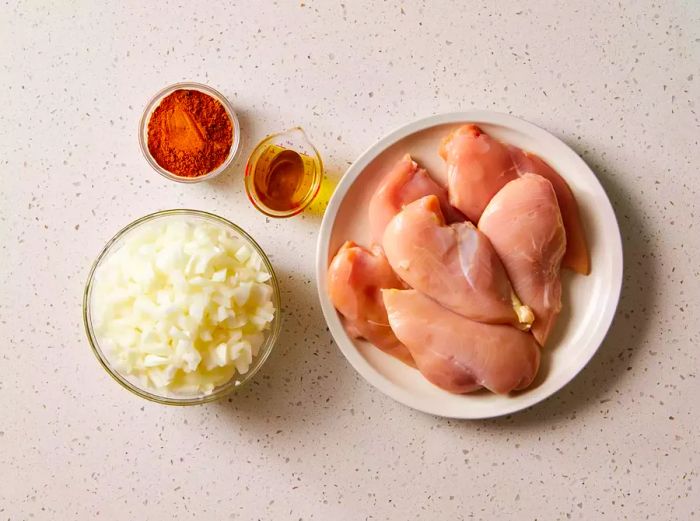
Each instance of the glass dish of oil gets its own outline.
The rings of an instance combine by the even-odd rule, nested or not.
[[[280,218],[293,216],[304,210],[313,200],[318,193],[323,175],[323,167],[320,155],[310,141],[301,127],[296,127],[284,132],[270,135],[258,144],[251,154],[245,169],[245,186],[248,197],[256,208],[266,215]]]

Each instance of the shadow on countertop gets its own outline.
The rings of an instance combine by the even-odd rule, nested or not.
[[[212,405],[217,408],[217,413],[235,422],[262,433],[281,428],[288,431],[327,430],[337,416],[337,409],[343,407],[351,388],[357,381],[348,369],[327,328],[318,303],[315,282],[311,279],[276,269],[283,301],[282,328],[279,339],[270,357],[248,385],[228,398]]]
[[[218,415],[261,434],[279,430],[305,432],[309,430],[328,429],[337,416],[337,409],[345,405],[351,388],[358,383],[358,377],[351,371],[332,339],[319,305],[314,277],[298,273],[275,262],[275,270],[280,286],[282,305],[282,329],[278,340],[269,358],[247,386],[227,398],[212,404]],[[240,152],[229,173],[211,181],[216,190],[229,191],[237,197],[245,198],[243,183],[246,162],[258,139],[264,138],[259,128],[266,119],[257,114],[254,119],[249,111],[237,109],[242,135]],[[325,169],[318,196],[304,212],[294,217],[294,226],[313,233],[313,249],[317,231],[329,200],[341,176],[342,166],[326,157]]]
[[[494,419],[478,421],[480,427],[487,430],[506,427],[527,428],[575,418],[579,412],[597,406],[604,410],[605,403],[615,398],[615,386],[633,366],[633,361],[649,328],[653,326],[653,321],[648,318],[658,299],[659,270],[652,247],[651,235],[642,212],[633,198],[624,189],[619,180],[606,165],[603,158],[594,156],[578,143],[566,143],[582,157],[596,174],[612,203],[619,225],[622,239],[624,264],[623,281],[619,304],[613,322],[603,343],[593,358],[572,382],[546,400],[522,412]]]

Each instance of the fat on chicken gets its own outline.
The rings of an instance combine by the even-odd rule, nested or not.
[[[400,288],[405,287],[391,268],[386,258],[379,247],[369,250],[350,241],[346,241],[331,262],[327,276],[329,295],[334,306],[343,317],[346,330],[351,337],[365,339],[383,351],[410,365],[415,365],[409,351],[396,337],[389,324],[386,310],[382,299],[381,290],[385,288]]]
[[[532,311],[521,304],[514,292],[505,270],[496,252],[487,237],[470,222],[463,222],[447,225],[443,216],[438,198],[432,194],[421,198],[405,206],[390,222],[386,228],[382,244],[387,258],[394,271],[410,286],[426,294],[447,308],[468,318],[482,322],[512,324],[527,330],[533,321]]]
[[[517,294],[534,312],[535,319],[532,326],[532,333],[540,345],[544,345],[561,309],[560,265],[566,246],[566,236],[556,196],[551,182],[540,175],[527,174],[505,185],[491,200],[481,216],[478,227],[490,240],[502,262]]]
[[[374,244],[381,244],[384,230],[391,219],[407,204],[427,195],[435,195],[439,200],[443,212],[449,222],[455,222],[464,220],[464,216],[449,204],[447,190],[432,179],[425,169],[419,167],[409,154],[405,154],[392,168],[386,175],[373,195],[369,204],[369,219],[371,236]]]
[[[483,387],[495,393],[503,394],[528,387],[536,376],[540,360],[540,350],[532,335],[507,325],[495,325],[476,322],[447,309],[417,290],[404,290],[390,289],[382,291],[391,326],[397,336],[409,349],[419,370],[428,381],[445,390],[454,393],[468,393]]]

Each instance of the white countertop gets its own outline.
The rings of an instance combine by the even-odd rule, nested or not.
[[[159,9],[141,6],[27,2],[18,7],[4,6],[0,18],[0,174],[0,412],[0,518],[5,519],[547,519],[689,519],[700,514],[700,407],[698,299],[700,157],[698,153],[700,85],[700,2],[574,2],[560,10],[545,2],[343,3],[310,1],[246,2],[221,8],[176,1]],[[331,177],[338,177],[366,147],[390,130],[423,115],[472,108],[506,111],[541,125],[574,147],[598,174],[615,207],[625,243],[625,280],[618,315],[604,346],[577,379],[548,401],[512,417],[476,422],[450,421],[415,412],[382,395],[357,376],[328,335],[315,292],[313,261],[319,218],[308,216],[268,222],[249,205],[242,191],[242,168],[248,152],[265,133],[301,124],[322,152]],[[281,279],[286,313],[282,341],[251,387],[227,401],[193,408],[170,408],[143,401],[118,386],[100,367],[85,341],[80,302],[88,268],[104,243],[123,225],[151,211],[175,207],[197,208],[223,215],[248,229],[270,255]],[[232,171],[215,182],[183,187],[153,173],[140,152],[135,131],[144,105],[159,88],[182,79],[207,83],[224,92],[239,111],[245,143],[241,159]]]

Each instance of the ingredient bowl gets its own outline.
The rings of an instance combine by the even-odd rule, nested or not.
[[[239,152],[241,140],[240,131],[240,125],[236,114],[228,100],[218,91],[206,85],[193,82],[181,82],[169,86],[158,92],[147,104],[144,111],[139,124],[139,141],[142,152],[145,158],[154,170],[168,179],[183,183],[195,183],[215,178],[222,173],[233,163]],[[148,143],[148,129],[150,118],[163,99],[177,90],[197,90],[212,97],[221,103],[230,119],[233,133],[232,144],[227,157],[218,167],[208,173],[194,177],[187,177],[176,175],[159,165],[149,150]]]
[[[266,361],[279,335],[281,324],[280,290],[272,265],[260,246],[243,230],[231,222],[207,212],[181,209],[157,212],[138,219],[121,230],[107,243],[90,270],[83,300],[84,325],[90,345],[102,366],[121,385],[142,398],[167,405],[195,405],[219,399],[249,382]],[[206,233],[218,237],[221,244],[233,244],[242,265],[240,269],[220,269],[208,280],[204,265],[216,262],[191,252],[192,248],[206,240]],[[155,364],[159,371],[171,370],[170,379],[160,386],[150,372]],[[179,229],[185,229],[192,239],[183,246],[168,235],[172,231],[175,238]],[[141,293],[143,272],[154,281],[152,294]],[[215,247],[210,249],[231,266],[233,258],[226,249]],[[265,308],[259,306],[250,311],[255,294],[264,294]],[[206,386],[191,384],[198,371],[206,377]],[[153,248],[138,237],[151,237],[165,247]],[[178,340],[165,342],[164,338],[182,338],[190,350],[179,350]],[[180,271],[161,267],[168,262],[173,266],[188,265]],[[245,286],[249,293],[241,298],[235,291]],[[189,323],[182,328],[169,325],[176,320]],[[192,288],[192,284],[202,284],[202,288],[189,293],[184,288]],[[172,361],[192,363],[192,367],[175,366]],[[134,280],[129,284],[113,284],[115,280]],[[238,347],[235,356],[226,346]],[[240,346],[247,342],[247,350],[244,354]],[[151,271],[148,262],[157,268]],[[133,260],[123,264],[122,259]],[[169,385],[177,381],[178,387]]]
[[[298,214],[310,205],[319,192],[323,175],[323,163],[320,155],[301,127],[296,127],[283,132],[269,135],[256,146],[248,160],[245,171],[245,188],[249,199],[256,209],[269,217],[282,218],[291,217]]]
[[[472,111],[437,115],[415,121],[390,133],[368,149],[350,166],[337,187],[326,209],[319,234],[316,257],[316,275],[321,307],[331,334],[345,357],[359,374],[383,393],[412,408],[440,416],[467,419],[488,418],[512,413],[530,407],[557,392],[580,372],[601,345],[615,314],[622,283],[622,247],[620,233],[612,206],[596,175],[572,149],[547,131],[513,116],[486,111]],[[467,394],[450,393],[430,383],[421,373],[366,342],[349,336],[328,294],[328,265],[346,240],[368,247],[372,245],[367,205],[389,168],[407,153],[445,186],[447,178],[447,168],[438,151],[444,137],[460,126],[469,123],[476,124],[497,139],[536,154],[548,163],[564,178],[575,194],[590,246],[592,270],[589,276],[575,275],[569,271],[562,272],[562,311],[546,345],[541,351],[541,364],[536,378],[526,390],[505,395],[482,392]]]

